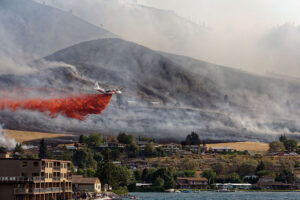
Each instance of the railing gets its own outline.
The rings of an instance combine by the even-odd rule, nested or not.
[[[72,192],[72,187],[66,187],[65,190],[65,192]]]
[[[61,170],[61,167],[59,166],[54,166],[53,169],[56,170]]]
[[[14,188],[14,194],[18,195],[27,194],[29,193],[29,189],[27,188]]]
[[[44,181],[45,179],[46,178],[41,176],[40,178],[40,176],[37,176],[32,178],[33,180],[34,181]]]
[[[14,194],[17,195],[31,194],[48,193],[55,193],[55,192],[57,193],[65,191],[66,192],[72,192],[72,188],[70,187],[66,187],[65,189],[58,187],[51,187],[47,188],[29,188],[31,189],[27,188],[14,188]]]
[[[55,181],[60,181],[61,178],[59,177],[53,177],[52,179]]]
[[[16,176],[13,176],[15,177],[0,177],[0,182],[23,182],[32,181],[32,178],[27,177],[23,176],[18,176],[20,177]]]

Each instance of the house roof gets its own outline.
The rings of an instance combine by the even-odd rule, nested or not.
[[[85,178],[81,175],[73,175],[72,178],[72,183],[75,184],[95,184],[100,183],[100,180],[99,179],[95,177],[91,178]]]
[[[197,178],[191,177],[177,177],[177,180],[181,180],[192,181],[207,181],[207,179],[206,178],[198,177]]]

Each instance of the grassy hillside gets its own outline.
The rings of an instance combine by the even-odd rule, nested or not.
[[[214,147],[230,147],[235,150],[239,151],[243,151],[247,150],[256,153],[265,153],[268,151],[269,147],[270,146],[266,143],[252,142],[235,142],[233,143],[224,143],[210,144],[206,145],[209,147],[207,148]]]
[[[28,141],[40,139],[45,138],[56,138],[64,136],[72,136],[69,134],[65,134],[47,133],[37,132],[25,131],[9,130],[5,129],[7,130],[4,130],[8,138],[14,139],[19,143],[27,142]]]

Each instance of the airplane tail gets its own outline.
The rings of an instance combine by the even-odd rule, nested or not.
[[[97,82],[95,82],[94,90],[95,88],[96,90],[100,89],[99,83]]]

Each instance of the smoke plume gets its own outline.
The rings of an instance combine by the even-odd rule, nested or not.
[[[16,141],[13,139],[7,138],[7,137],[3,129],[2,128],[1,124],[0,127],[0,148],[1,146],[6,148],[10,150],[14,148],[16,145]]]

